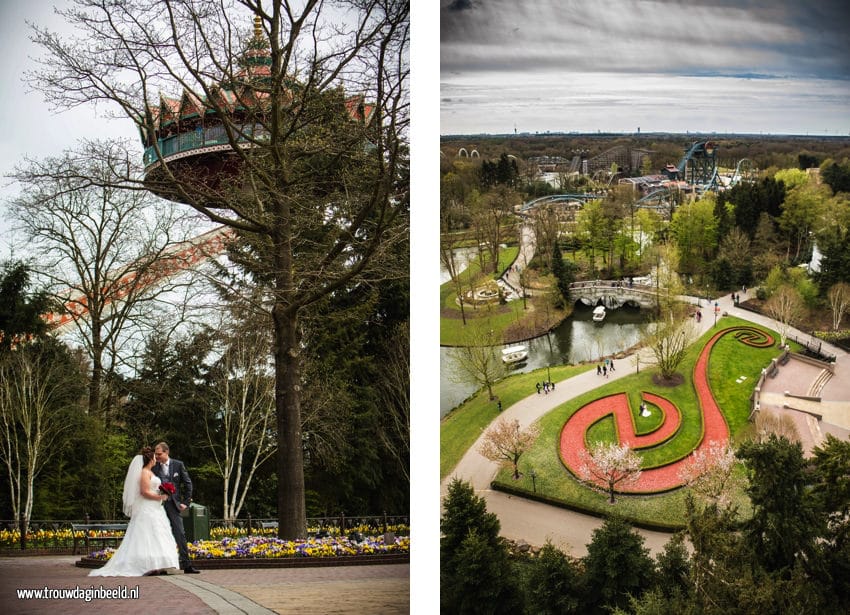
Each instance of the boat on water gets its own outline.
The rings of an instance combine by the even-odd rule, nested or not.
[[[521,345],[507,347],[502,350],[502,359],[503,363],[508,364],[518,363],[527,359],[528,355],[528,347],[522,345]]]
[[[606,316],[606,312],[605,307],[600,305],[595,308],[593,311],[592,321],[596,322],[602,322]]]

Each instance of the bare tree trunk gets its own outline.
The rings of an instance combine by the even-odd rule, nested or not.
[[[302,538],[306,536],[305,485],[303,469],[303,450],[300,402],[300,378],[298,321],[297,314],[285,309],[279,301],[273,312],[276,341],[275,355],[277,424],[278,440],[278,505],[279,525],[278,536],[282,539]]]

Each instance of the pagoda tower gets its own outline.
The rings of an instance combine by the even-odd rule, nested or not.
[[[203,195],[204,191],[215,192],[223,181],[234,178],[239,170],[239,158],[234,148],[258,148],[269,141],[268,114],[272,74],[272,59],[269,43],[262,31],[261,19],[258,15],[254,20],[254,32],[243,53],[237,60],[238,71],[209,88],[210,95],[200,98],[186,88],[178,99],[160,94],[159,105],[148,105],[146,112],[147,127],[140,130],[144,148],[145,186],[156,195],[169,200],[187,203],[185,188],[191,186],[201,189],[195,197]],[[363,96],[347,96],[344,105],[352,120],[365,123],[370,121],[375,106],[366,102]],[[294,100],[301,85],[294,79],[287,79],[287,94],[290,100]],[[215,203],[204,203],[214,208]],[[182,192],[175,184],[183,186]]]

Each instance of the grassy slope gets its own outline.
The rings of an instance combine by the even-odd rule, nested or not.
[[[469,306],[465,308],[468,326],[463,325],[460,309],[456,301],[455,283],[450,280],[440,286],[440,310],[449,310],[456,313],[456,318],[441,317],[440,330],[440,344],[452,346],[463,345],[469,328],[480,328],[488,330],[500,331],[519,319],[523,311],[522,301],[513,301],[504,306],[479,306],[476,310]],[[516,258],[519,251],[519,247],[510,247],[500,250],[498,272],[493,278],[499,278]],[[463,289],[468,289],[470,277],[477,279],[480,275],[480,267],[477,260],[473,260],[460,275]]]
[[[568,417],[588,402],[612,393],[625,391],[629,394],[633,410],[638,408],[640,391],[647,390],[667,398],[678,406],[683,415],[683,427],[666,445],[643,452],[646,466],[654,466],[672,462],[689,454],[701,436],[702,426],[692,382],[693,366],[701,349],[715,331],[710,331],[691,347],[681,371],[685,376],[685,383],[672,389],[654,386],[651,380],[652,371],[643,371],[607,385],[564,404],[541,418],[541,434],[535,446],[523,456],[520,464],[525,476],[514,482],[508,470],[501,471],[495,480],[511,488],[533,491],[529,471],[534,468],[536,476],[536,492],[544,497],[566,503],[570,506],[596,513],[604,513],[612,510],[605,496],[583,486],[573,479],[561,463],[558,451],[560,432]],[[747,428],[749,409],[749,396],[762,368],[779,353],[777,347],[762,349],[745,346],[731,335],[726,335],[714,346],[709,366],[709,377],[715,397],[724,414],[734,438]],[[673,526],[679,526],[683,518],[685,489],[666,494],[647,496],[619,496],[617,506],[619,511],[634,521]],[[614,437],[613,421],[608,420],[594,426],[592,437],[605,439]],[[732,318],[724,318],[718,325],[723,328],[750,323]],[[746,498],[739,493],[739,504],[746,509]],[[735,383],[740,375],[748,376],[742,384]]]
[[[486,427],[499,415],[496,403],[489,400],[486,389],[482,389],[441,420],[440,433],[440,474],[443,479],[450,473]],[[504,379],[495,385],[494,392],[502,401],[503,411],[530,394],[536,394],[535,383],[546,379],[546,369],[542,368],[529,373],[516,374]],[[552,367],[550,371],[552,379],[555,383],[595,367],[591,365]]]

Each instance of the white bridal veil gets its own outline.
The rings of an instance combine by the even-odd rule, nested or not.
[[[125,480],[123,494],[123,511],[126,516],[131,517],[133,507],[138,497],[140,497],[140,484],[141,474],[143,467],[143,459],[142,455],[136,455],[130,463]]]

